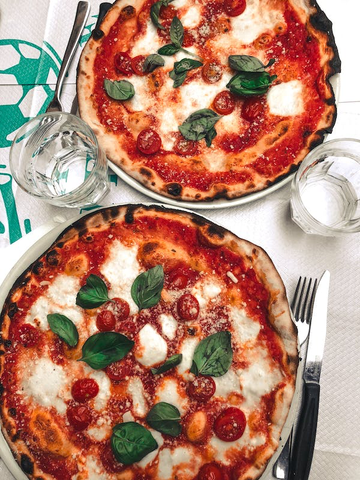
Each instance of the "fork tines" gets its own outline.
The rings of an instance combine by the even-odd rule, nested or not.
[[[311,277],[308,282],[307,277],[300,277],[297,284],[293,299],[291,304],[291,308],[296,319],[298,321],[309,323],[310,321],[312,308],[316,291],[317,279],[314,280],[314,285],[312,290],[310,300],[309,297],[313,280]]]

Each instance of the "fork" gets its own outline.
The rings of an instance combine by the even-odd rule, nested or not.
[[[310,327],[312,308],[316,290],[317,283],[317,279],[314,280],[300,277],[297,284],[291,306],[292,311],[298,331],[298,336],[300,347],[304,344],[307,339]],[[280,454],[273,468],[273,476],[279,480],[287,480],[289,472],[289,460],[291,452],[291,448],[293,432],[293,428],[292,427],[289,437]]]

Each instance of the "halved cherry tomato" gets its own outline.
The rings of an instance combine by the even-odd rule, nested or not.
[[[175,152],[180,155],[190,156],[195,154],[197,150],[197,142],[188,140],[184,139],[186,138],[181,137],[176,143],[174,147]]]
[[[116,54],[114,59],[115,67],[118,73],[125,74],[123,75],[129,76],[133,74],[133,71],[131,63],[131,58],[127,52],[120,52]]]
[[[135,74],[142,76],[146,75],[146,72],[143,71],[143,67],[146,57],[142,55],[139,55],[131,59],[131,66]]]
[[[96,325],[99,331],[103,332],[108,331],[114,330],[116,321],[115,316],[110,310],[102,310],[97,316],[96,321]]]
[[[84,378],[82,379],[78,379],[73,385],[71,391],[72,396],[74,400],[80,403],[83,403],[90,399],[95,397],[99,392],[99,388],[98,384],[94,379],[90,378]]]
[[[219,439],[227,442],[231,442],[236,440],[240,438],[243,434],[246,426],[246,419],[245,415],[243,411],[235,407],[231,407],[222,411],[216,419],[214,423],[214,431],[216,435]]]
[[[108,376],[111,380],[118,381],[120,381],[124,379],[124,378],[132,373],[132,367],[131,360],[127,359],[123,359],[123,360],[112,363],[106,367],[105,371]]]
[[[124,321],[125,320],[129,317],[130,313],[130,308],[129,303],[125,300],[121,298],[116,297],[111,300],[113,300],[112,305],[114,315],[116,320],[120,321]]]
[[[168,280],[167,282],[170,288],[173,289],[181,290],[185,288],[187,286],[189,279],[184,273],[178,270],[173,270],[175,271],[170,272],[168,276]]]
[[[76,431],[81,431],[87,428],[91,421],[92,416],[89,408],[85,405],[76,405],[74,406],[69,406],[66,413],[69,422]]]
[[[245,100],[242,106],[241,111],[241,115],[246,121],[252,122],[257,119],[261,117],[265,109],[264,101],[262,97],[250,97]]]
[[[214,109],[220,114],[223,115],[227,115],[233,112],[235,108],[235,100],[231,92],[227,91],[223,91],[219,93],[218,93],[215,98],[213,102]]]
[[[198,480],[228,480],[228,475],[222,471],[221,467],[215,463],[213,461],[212,463],[206,464],[202,466],[199,472],[198,476]]]
[[[141,153],[148,155],[156,153],[160,149],[161,145],[161,139],[159,135],[155,131],[151,129],[143,129],[139,134],[137,138],[137,147]]]
[[[232,17],[238,16],[242,14],[244,11],[246,7],[246,0],[224,0],[224,10],[226,14]]]
[[[207,376],[201,376],[195,378],[195,380],[188,384],[187,391],[190,397],[198,401],[204,402],[209,400],[215,393],[216,387],[215,381],[211,377]]]
[[[177,302],[177,312],[181,319],[188,320],[194,320],[198,317],[200,308],[199,303],[195,296],[189,293],[181,295]]]
[[[40,339],[40,334],[38,330],[33,326],[29,324],[25,324],[21,325],[16,333],[16,336],[19,340],[22,345],[27,348],[36,346],[38,343]]]
[[[204,64],[202,68],[202,76],[204,80],[208,83],[212,84],[218,82],[222,77],[222,68],[220,64],[219,65],[216,61],[212,61]]]

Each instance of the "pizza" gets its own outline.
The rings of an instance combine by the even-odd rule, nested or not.
[[[169,198],[194,202],[236,198],[265,189],[292,173],[310,150],[323,141],[324,135],[332,130],[336,116],[334,95],[329,78],[340,70],[340,62],[330,22],[314,0],[138,0],[130,3],[118,0],[108,12],[85,46],[79,63],[77,86],[80,115],[93,129],[109,160],[149,189]]]
[[[88,214],[66,229],[48,250],[21,275],[9,293],[1,314],[0,377],[0,408],[3,433],[21,467],[31,480],[84,480],[247,480],[259,478],[278,446],[281,432],[293,398],[298,360],[296,329],[292,323],[283,283],[271,260],[263,250],[195,214],[156,206],[129,205],[110,207]]]

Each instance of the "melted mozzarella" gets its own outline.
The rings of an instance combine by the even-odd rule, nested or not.
[[[81,469],[87,471],[87,480],[108,480],[109,476],[105,473],[101,473],[103,472],[103,468],[99,460],[95,457],[91,455],[87,455],[86,461],[85,468]],[[77,476],[76,475],[75,479],[79,478],[80,479],[84,477],[80,473],[79,477]]]
[[[236,340],[239,344],[250,341],[255,341],[257,337],[260,330],[260,326],[259,322],[247,317],[246,312],[242,309],[235,307],[231,307],[231,316],[235,334]]]
[[[172,315],[162,314],[161,314],[158,319],[161,325],[163,335],[164,335],[171,340],[175,338],[178,325],[177,321],[176,321]]]
[[[179,354],[180,352],[183,356],[182,361],[177,367],[177,370],[179,374],[183,375],[190,370],[195,349],[199,342],[200,341],[196,338],[188,338],[183,341]]]
[[[102,425],[100,426],[96,426],[88,428],[87,433],[93,441],[102,441],[111,435],[111,427],[108,425]]]
[[[88,376],[96,381],[99,387],[99,392],[94,399],[94,408],[99,411],[101,411],[106,408],[107,403],[111,396],[111,383],[108,377],[104,371],[99,370],[95,371],[86,365],[84,369]]]
[[[158,34],[157,35],[157,30],[150,19],[149,19],[147,23],[146,28],[144,32],[140,38],[136,38],[135,42],[130,54],[132,58],[136,56],[141,55],[147,56],[151,53],[155,52],[163,45]],[[131,83],[134,77],[132,76]],[[151,47],[151,51],[149,50]]]
[[[175,379],[167,378],[166,377],[156,390],[156,402],[166,402],[171,404],[178,408],[181,414],[185,413],[187,405],[188,405],[188,401],[185,394],[182,397],[179,392],[180,387]]]
[[[176,473],[174,467],[181,464],[185,464],[181,470],[182,474],[186,477],[196,471],[199,465],[199,460],[195,452],[191,446],[185,447],[178,447],[173,450],[166,448],[161,451],[159,455],[158,472],[158,478],[162,480],[169,480],[175,478],[174,474]]]
[[[135,279],[140,273],[140,266],[137,260],[138,247],[125,247],[120,241],[115,240],[110,249],[108,258],[101,268],[101,272],[111,285],[109,293],[109,298],[119,297],[125,300],[129,303],[131,314],[136,313],[138,309],[131,296],[131,287]]]
[[[139,342],[137,346],[137,350],[135,352],[135,356],[138,362],[145,366],[151,366],[164,361],[167,355],[167,343],[157,332],[149,323],[140,330],[139,335]]]
[[[302,113],[304,108],[301,82],[297,80],[293,80],[286,83],[281,83],[270,88],[270,89],[267,95],[267,101],[271,114],[281,116],[294,116]]]
[[[221,287],[219,283],[214,279],[209,279],[205,281],[203,280],[198,281],[193,288],[192,293],[197,299],[201,308],[205,308],[209,301],[211,301],[217,297],[221,292]]]
[[[164,440],[160,432],[158,432],[152,429],[149,429],[149,430],[156,441],[158,445],[158,449],[154,450],[156,451],[151,452],[136,464],[142,468],[144,468],[154,460],[157,456],[159,452],[159,448],[163,445],[164,441]]]
[[[142,417],[146,415],[147,411],[147,403],[145,399],[143,384],[139,377],[134,377],[130,379],[127,389],[128,393],[131,395],[133,403],[133,410],[135,414]]]
[[[66,275],[59,275],[49,287],[47,292],[47,296],[55,303],[60,306],[69,307],[73,307],[76,303],[76,296],[80,288],[80,281],[77,277],[73,277]]]
[[[237,375],[233,370],[229,370],[225,375],[218,377],[214,377],[213,380],[215,381],[216,387],[215,396],[220,397],[227,398],[231,393],[240,391],[239,377]]]
[[[184,27],[190,28],[194,28],[195,27],[200,23],[201,17],[201,10],[200,6],[196,5],[190,7],[185,14],[181,17],[181,21]]]
[[[40,358],[32,364],[29,376],[22,378],[22,389],[25,394],[39,404],[49,408],[53,407],[61,414],[66,413],[66,403],[63,401],[71,398],[70,389],[71,381],[62,366],[54,364],[51,359],[45,358]]]

